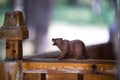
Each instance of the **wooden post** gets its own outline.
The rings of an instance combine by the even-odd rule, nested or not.
[[[0,32],[0,39],[6,39],[6,60],[21,60],[23,56],[22,47],[22,39],[27,39],[28,37],[28,31],[26,26],[25,28],[25,25],[22,12],[18,11],[13,11],[11,12],[7,12],[5,16],[4,25],[1,27]]]

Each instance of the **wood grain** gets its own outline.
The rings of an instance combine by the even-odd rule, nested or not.
[[[90,80],[88,79],[93,80],[104,80],[102,79],[109,80],[116,80],[116,65],[113,63],[95,63],[97,64],[91,63],[80,63],[76,62],[78,63],[58,62],[28,62],[16,61],[12,62],[14,61],[9,62],[7,61],[3,61],[5,62],[0,62],[0,71],[1,71],[0,75],[0,79],[3,80]],[[96,65],[97,73],[93,73],[93,69],[94,70],[92,66],[95,65]]]
[[[92,66],[95,65],[97,66],[97,71],[100,73],[112,74],[116,74],[116,68],[115,64],[98,64],[100,63],[96,64],[82,63],[58,63],[60,62],[56,63],[50,62],[52,63],[48,62],[50,63],[44,62],[23,62],[22,67],[23,65],[23,72],[26,73],[54,73],[52,72],[57,73],[77,73],[81,74],[92,73],[93,69],[92,71]]]
[[[8,12],[5,14],[5,18],[3,26],[0,28],[0,39],[6,39],[6,60],[22,60],[23,55],[22,52],[23,52],[22,47],[22,41],[23,39],[27,39],[28,38],[28,34],[29,34],[26,26],[25,25],[25,24],[22,12],[18,11],[11,11],[13,12]]]
[[[0,62],[0,71],[1,69],[0,76],[0,80],[21,80],[22,75],[21,77],[21,75],[20,62]]]
[[[84,76],[84,80],[117,80],[117,77],[115,75],[107,74],[85,74]]]
[[[24,74],[24,76],[23,80],[41,80],[41,74],[29,73],[28,74]]]

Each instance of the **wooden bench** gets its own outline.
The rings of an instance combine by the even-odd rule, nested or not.
[[[0,31],[0,38],[2,39],[6,39],[6,56],[5,60],[1,61],[0,64],[0,80],[116,80],[116,65],[115,60],[106,60],[88,59],[84,60],[66,59],[59,60],[59,59],[48,58],[30,59],[23,59],[22,50],[22,39],[24,39],[28,38],[28,31],[24,23],[23,16],[22,12],[14,11],[12,12],[10,12],[6,13],[4,24],[1,28]]]

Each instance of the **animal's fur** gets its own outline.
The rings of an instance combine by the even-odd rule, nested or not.
[[[61,54],[59,58],[61,59],[70,58],[81,59],[85,59],[89,57],[86,51],[85,44],[80,40],[74,40],[70,41],[68,40],[64,40],[61,38],[55,38],[57,39],[52,39],[53,43],[54,41],[53,45],[55,45],[61,50]]]

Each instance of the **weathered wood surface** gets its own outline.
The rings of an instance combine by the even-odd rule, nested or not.
[[[31,74],[35,74],[34,75],[32,75],[36,77],[36,80],[37,80],[37,77],[36,76],[39,74],[44,73],[46,74],[46,80],[116,80],[116,65],[114,60],[108,61],[110,60],[71,60],[73,59],[69,60],[61,60],[55,59],[57,60],[53,59],[45,59],[47,60],[40,59],[42,60],[32,61],[31,62],[27,61],[22,63],[23,70],[24,76]],[[26,80],[28,80],[27,78]]]
[[[84,76],[84,80],[117,80],[117,77],[115,75],[107,74],[85,74]]]
[[[84,77],[83,74],[79,74],[78,76],[78,74],[74,74],[66,73],[68,74],[54,73],[43,74],[33,73],[25,73],[24,75],[24,79],[22,80],[83,80]]]
[[[23,54],[22,50],[23,52],[22,47],[22,40],[6,40],[6,60],[14,60],[18,59],[21,60],[23,56],[23,55],[22,52]]]
[[[80,63],[78,62],[74,63],[70,62],[72,63],[64,62],[65,63],[61,62],[56,62],[58,63],[50,62],[23,62],[22,64],[23,68],[23,72],[26,73],[74,73],[83,74],[94,73],[94,68],[97,72],[97,73],[112,74],[116,74],[116,65],[113,63],[106,63],[105,65],[105,62],[101,64],[102,63],[98,63],[93,61],[93,64],[91,60],[91,63],[85,63],[85,61],[82,62],[84,63]],[[95,69],[94,67],[95,65]]]
[[[19,11],[11,11],[13,12],[8,12],[5,14],[5,18],[4,23],[0,30],[0,39],[7,39],[18,40],[19,39],[20,40],[29,38],[28,37],[28,32],[27,27],[26,27],[24,22],[23,13]]]
[[[29,73],[28,74],[24,74],[23,76],[23,80],[41,80],[41,74]]]
[[[0,62],[0,80],[23,80],[20,78],[22,78],[20,66],[20,62]]]
[[[5,14],[5,18],[3,26],[0,28],[0,39],[6,39],[6,60],[21,60],[23,56],[22,49],[22,39],[27,39],[28,37],[28,31],[26,26],[25,25],[22,12],[18,11],[11,11],[13,12],[8,12]]]
[[[71,73],[66,74],[56,73],[48,73],[47,76],[48,79],[47,80],[83,80],[83,75],[79,75],[79,76],[76,74],[69,74]],[[78,79],[78,78],[79,78],[80,79]]]
[[[9,61],[0,62],[0,80],[116,80],[116,66],[115,61],[103,60],[104,61],[96,60],[98,61],[92,60],[81,60],[81,62],[79,61],[69,60],[65,62],[64,60],[62,61],[55,62],[41,61],[37,62],[31,61],[15,61],[7,62]],[[69,62],[69,61],[73,61],[74,62]]]
[[[50,73],[46,74],[46,77],[41,79],[41,75],[39,74],[30,73],[28,74],[24,74],[25,77],[24,80],[117,80],[116,76],[108,74],[83,74],[85,75],[79,74],[81,75],[76,74],[72,74],[68,73],[68,74],[63,73],[65,74],[57,73]]]

